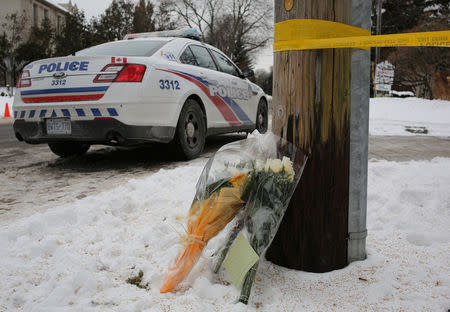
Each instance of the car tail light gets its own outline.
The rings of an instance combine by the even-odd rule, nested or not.
[[[17,82],[17,83],[16,87],[19,88],[30,87],[32,83],[31,84],[30,71],[28,70],[24,70],[21,74]]]
[[[109,82],[113,82],[114,80],[117,76],[120,71],[124,68],[124,64],[108,64],[101,70],[102,74],[98,74],[95,78],[93,82],[96,83]]]
[[[141,82],[143,78],[146,69],[146,65],[129,64],[124,67],[117,77],[114,82]]]
[[[116,82],[141,82],[143,78],[144,74],[146,70],[146,66],[137,64],[108,64],[102,69],[102,73],[97,75],[94,80],[93,83]]]

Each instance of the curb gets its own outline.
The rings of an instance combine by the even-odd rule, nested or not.
[[[6,118],[0,117],[0,125],[10,124],[11,126],[14,122],[14,119],[12,118]]]

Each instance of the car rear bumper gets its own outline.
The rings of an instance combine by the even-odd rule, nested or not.
[[[34,121],[16,120],[13,125],[15,134],[18,140],[33,144],[55,142],[74,141],[85,142],[91,144],[122,145],[132,145],[150,142],[155,142],[168,143],[173,139],[175,132],[175,127],[157,126],[137,126],[127,125],[115,119],[109,118],[108,119],[86,120],[71,120],[71,135],[53,135],[47,134],[47,130],[45,120],[39,121]]]

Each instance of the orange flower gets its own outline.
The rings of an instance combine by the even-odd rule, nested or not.
[[[231,184],[232,182],[233,187],[238,188],[242,187],[243,184],[247,176],[247,174],[246,173],[242,173],[232,177],[229,181]]]
[[[160,292],[164,293],[172,291],[189,273],[199,258],[204,247],[210,239],[218,234],[234,217],[239,210],[244,206],[244,202],[240,198],[240,188],[245,180],[246,174],[240,174],[234,177],[230,181],[234,187],[225,187],[214,193],[207,199],[201,202],[194,200],[189,211],[187,235],[184,239],[186,245],[176,258],[174,262],[169,268],[166,274],[163,286],[161,287]]]

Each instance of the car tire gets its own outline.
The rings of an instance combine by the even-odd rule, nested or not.
[[[259,131],[261,133],[265,133],[268,129],[268,106],[266,100],[263,98],[261,98],[258,104],[256,120],[256,124],[255,129]]]
[[[174,141],[176,150],[178,155],[185,159],[193,159],[199,156],[204,147],[206,139],[206,121],[202,110],[197,102],[192,99],[188,99],[181,110],[178,122]]]
[[[48,143],[48,145],[51,151],[58,156],[65,158],[68,157],[76,155],[82,155],[86,153],[89,149],[91,145],[83,143],[77,142],[59,142],[57,143]]]

